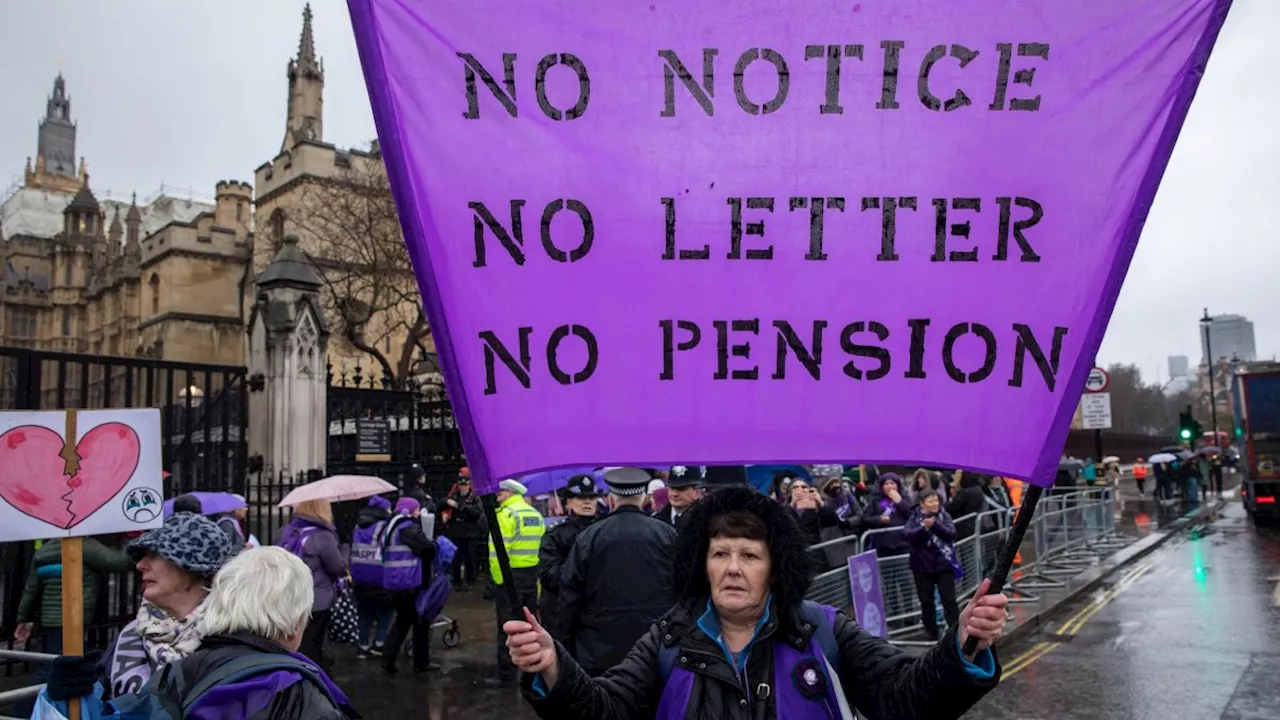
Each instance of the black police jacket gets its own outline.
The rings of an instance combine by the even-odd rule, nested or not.
[[[619,662],[631,647],[675,602],[671,574],[672,552],[676,531],[671,525],[647,515],[637,507],[623,506],[593,524],[578,535],[561,571],[559,617],[565,625],[564,630],[570,652],[590,672],[599,673]]]

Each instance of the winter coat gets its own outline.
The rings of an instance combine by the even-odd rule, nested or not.
[[[45,628],[62,628],[62,572],[60,539],[46,540],[35,553],[30,571],[27,575],[18,610],[17,622],[21,624],[35,621],[38,609],[40,625]],[[123,551],[111,549],[92,537],[84,537],[82,545],[83,613],[86,624],[92,623],[97,605],[100,579],[103,574],[129,572],[135,564]]]
[[[910,501],[906,495],[900,493],[902,499],[896,504],[883,494],[877,493],[868,502],[862,518],[862,528],[867,532],[889,528],[903,528],[912,515]],[[871,535],[867,539],[880,556],[891,556],[905,553],[910,550],[910,546],[901,530],[891,532],[877,532]],[[881,522],[880,518],[887,510],[891,516],[888,524]]]
[[[293,536],[309,528],[317,528],[306,537],[301,556],[312,572],[315,595],[312,611],[323,611],[331,608],[336,598],[336,582],[347,575],[347,565],[339,548],[335,527],[318,518],[296,513],[285,527],[279,544],[284,544]]]
[[[482,521],[484,516],[483,509],[478,496],[474,492],[462,493],[455,490],[447,498],[457,503],[457,508],[449,507],[450,516],[446,531],[446,536],[454,540],[480,538],[484,531]]]
[[[744,680],[729,663],[724,648],[697,627],[707,605],[705,601],[678,605],[650,628],[618,664],[594,681],[573,659],[567,649],[558,642],[559,678],[553,689],[542,688],[540,676],[524,675],[521,690],[539,716],[548,720],[644,720],[654,717],[664,684],[658,665],[659,650],[666,646],[679,646],[679,657],[691,659],[684,666],[696,676],[684,720],[778,720],[774,693],[759,693],[758,687],[774,684],[772,644],[785,641],[800,649],[808,644],[815,630],[793,613],[780,620],[768,616],[753,643],[749,646]],[[992,650],[988,677],[981,677],[969,670],[960,655],[955,630],[949,630],[933,648],[918,659],[871,635],[842,615],[837,615],[833,631],[840,651],[839,676],[852,707],[873,720],[944,720],[960,717],[999,681],[999,666]]]
[[[570,514],[563,521],[548,529],[542,537],[539,549],[539,563],[537,567],[541,591],[539,601],[540,619],[542,624],[555,638],[563,641],[566,637],[565,632],[566,624],[560,622],[559,613],[561,571],[579,534],[597,520],[595,516],[589,517]]]
[[[687,507],[676,520],[674,523],[672,519],[675,509],[669,503],[652,515],[653,517],[675,527],[678,532],[683,522],[688,516],[689,507]]]
[[[904,533],[911,546],[909,566],[914,573],[930,574],[946,572],[951,572],[955,569],[930,538],[931,534],[941,543],[951,547],[953,554],[956,529],[952,519],[945,509],[940,509],[936,515],[929,516],[918,506],[907,524]],[[926,528],[923,521],[928,517],[933,517],[935,521],[931,527]]]
[[[966,473],[961,482],[961,488],[955,494],[946,507],[947,512],[954,518],[959,519],[956,524],[957,538],[962,540],[974,534],[975,518],[965,518],[969,515],[986,512],[988,508],[983,488],[984,483],[979,476]]]
[[[227,686],[233,704],[206,707],[203,701],[198,707],[220,718],[244,718],[248,720],[343,720],[360,717],[348,704],[343,693],[331,684],[331,690],[342,705],[336,707],[320,688],[295,673],[276,671],[243,682],[244,692],[235,692],[240,683]],[[237,633],[229,635],[205,637],[199,649],[182,661],[181,667],[184,678],[193,683],[217,667],[243,656],[260,653],[290,655],[283,647],[267,639],[247,633]],[[265,680],[272,683],[272,689],[266,692],[249,686]]]
[[[670,553],[677,533],[672,526],[645,514],[638,507],[622,506],[578,535],[561,571],[559,617],[564,619],[567,644],[574,656],[590,672],[601,672],[617,663],[656,620],[674,604]]]

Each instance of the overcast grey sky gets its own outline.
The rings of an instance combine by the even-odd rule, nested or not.
[[[77,152],[87,158],[94,189],[148,196],[164,184],[210,194],[217,179],[253,180],[253,169],[278,153],[283,136],[286,93],[285,65],[297,50],[302,0],[4,0],[5,20],[0,25],[0,184],[19,180],[25,159],[35,153],[37,124],[57,71],[64,72],[78,129]],[[1280,323],[1275,276],[1280,260],[1280,233],[1267,221],[1280,199],[1280,112],[1272,31],[1280,26],[1280,0],[1236,0],[1161,188],[1100,353],[1100,362],[1137,362],[1148,379],[1167,378],[1165,357],[1181,353],[1200,360],[1197,319],[1206,305],[1214,313],[1240,313],[1254,321],[1260,357],[1280,353]],[[314,0],[316,47],[326,63],[324,138],[340,146],[362,145],[375,135],[344,0]]]

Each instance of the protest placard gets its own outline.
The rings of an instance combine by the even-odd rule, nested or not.
[[[986,471],[1048,483],[1152,200],[1230,0],[1152,0],[1138,5],[1101,0],[863,3],[842,0],[529,3],[517,0],[348,0],[384,156],[473,478],[482,492],[504,477],[565,465],[844,462],[915,463]]]
[[[137,531],[160,526],[163,500],[159,411],[155,409],[79,410],[0,412],[0,542],[75,537]]]

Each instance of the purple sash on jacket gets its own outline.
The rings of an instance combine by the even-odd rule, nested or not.
[[[841,720],[841,711],[833,682],[829,676],[823,653],[815,632],[805,651],[797,651],[785,642],[773,642],[773,684],[770,690],[775,702],[777,720]],[[684,720],[688,714],[696,675],[678,664],[673,667],[662,693],[654,720]],[[753,700],[759,700],[760,685],[751,689]],[[834,615],[834,609],[825,607],[830,622]]]
[[[152,675],[152,667],[144,648],[142,638],[138,633],[136,620],[126,626],[117,638],[111,658],[110,673],[111,697],[118,697],[140,691]]]

